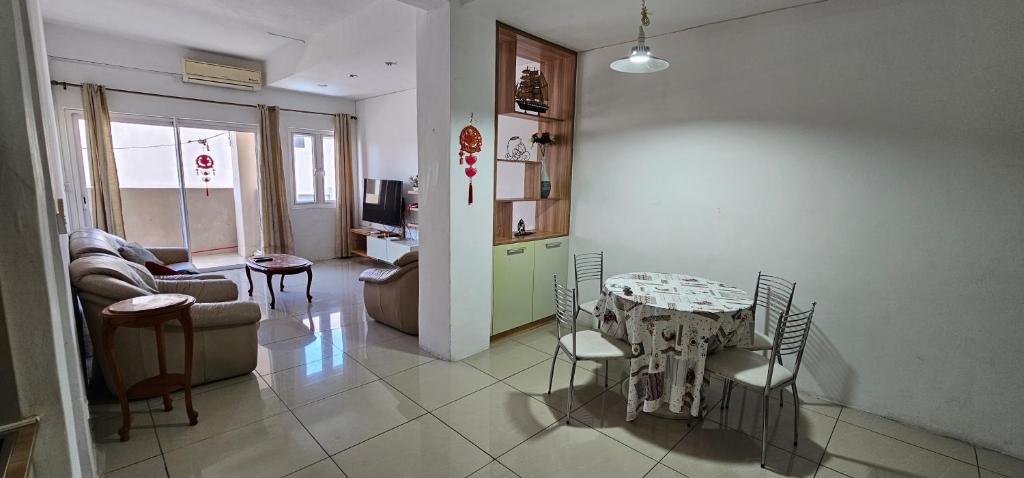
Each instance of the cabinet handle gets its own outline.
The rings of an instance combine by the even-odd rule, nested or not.
[[[558,241],[560,242],[550,242],[545,244],[546,249],[550,249],[559,248],[562,244],[562,242]]]
[[[514,255],[521,254],[525,252],[525,247],[519,247],[521,248],[510,249],[506,251],[506,255]]]

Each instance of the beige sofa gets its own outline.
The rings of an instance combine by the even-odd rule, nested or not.
[[[71,233],[69,237],[69,250],[71,261],[87,255],[102,254],[122,258],[119,249],[127,243],[125,239],[98,229],[81,229]],[[196,268],[189,260],[189,251],[183,247],[146,247],[149,251],[168,267],[176,271],[198,272]]]
[[[102,338],[100,313],[104,307],[123,299],[159,293],[181,293],[195,297],[197,302],[191,309],[194,332],[194,346],[192,380],[194,385],[249,373],[255,369],[257,360],[257,332],[261,315],[260,307],[256,302],[239,301],[235,282],[215,274],[169,276],[156,278],[142,266],[104,252],[81,253],[69,266],[71,283],[80,301],[91,334],[93,348],[108,387],[113,392],[111,370],[100,351],[105,345]],[[128,385],[159,373],[153,329],[119,328],[115,336],[115,355],[124,383]],[[184,346],[181,328],[177,322],[169,322],[165,329],[168,372],[182,372]]]
[[[362,272],[359,278],[364,284],[364,303],[371,318],[409,334],[418,335],[418,252],[414,251],[405,254],[394,262],[397,268],[387,268],[369,269]]]

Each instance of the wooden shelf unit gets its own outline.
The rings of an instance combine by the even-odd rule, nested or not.
[[[502,150],[504,138],[498,121],[499,117],[535,120],[538,132],[548,132],[555,136],[555,143],[546,148],[545,161],[548,175],[552,183],[550,197],[541,199],[540,188],[541,171],[539,153],[529,161],[512,161],[497,159],[499,163],[523,163],[523,198],[494,198],[494,246],[569,235],[572,159],[576,86],[576,52],[498,22],[497,26],[495,151]],[[516,85],[521,73],[517,65],[518,59],[538,64],[548,83],[549,110],[544,114],[540,115],[517,110],[514,98]],[[535,234],[519,237],[512,236],[518,219],[513,216],[513,203],[535,201]],[[495,168],[495,193],[498,189],[499,170]],[[530,138],[522,138],[527,144]]]

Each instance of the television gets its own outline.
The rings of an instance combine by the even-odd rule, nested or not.
[[[387,180],[364,178],[362,220],[383,225],[398,227],[402,226],[403,201],[402,196],[403,182],[396,180]]]

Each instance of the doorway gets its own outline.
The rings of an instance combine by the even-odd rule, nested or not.
[[[242,267],[245,258],[260,248],[258,173],[255,129],[250,126],[143,116],[116,115],[111,117],[111,130],[125,226],[125,239],[148,246],[169,246],[186,247],[190,252],[191,260],[200,270],[209,271]],[[73,114],[71,119],[77,133],[84,198],[91,198],[88,150],[85,146],[85,121],[81,114]]]

